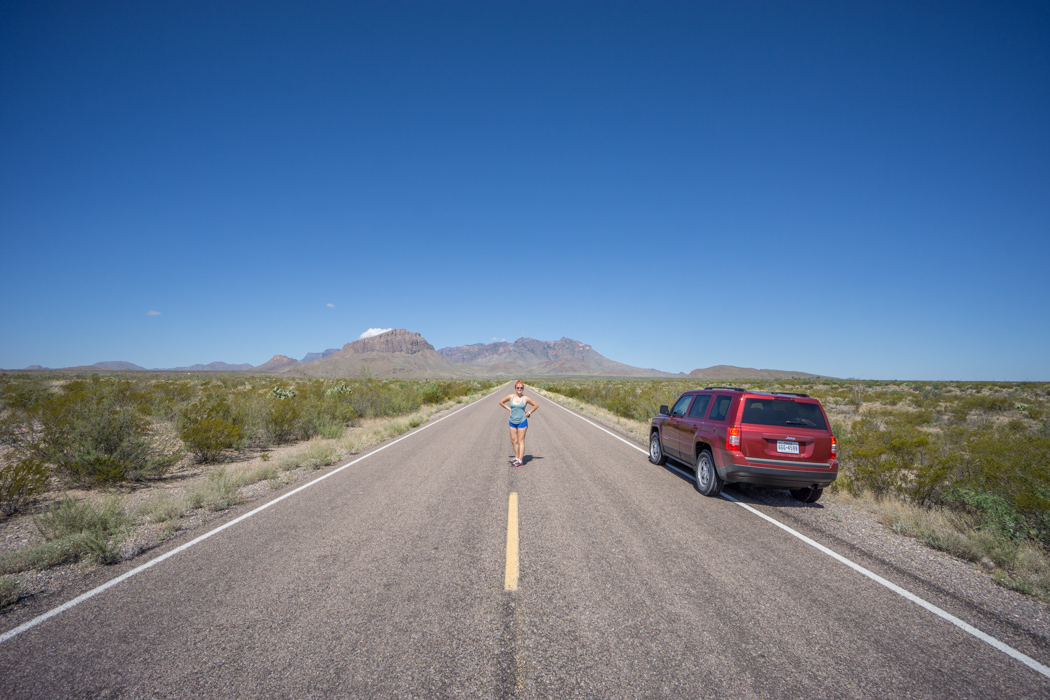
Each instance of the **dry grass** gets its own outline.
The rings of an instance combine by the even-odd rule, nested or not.
[[[914,538],[932,548],[980,565],[992,573],[995,580],[1004,586],[1050,602],[1050,558],[1038,544],[1029,540],[1008,538],[997,532],[982,528],[977,518],[957,511],[934,507],[923,507],[889,496],[878,498],[869,493],[855,495],[840,490],[834,496],[836,500],[845,501],[873,513],[880,522],[898,534]]]

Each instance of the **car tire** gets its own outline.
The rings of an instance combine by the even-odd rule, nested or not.
[[[695,469],[696,475],[696,488],[702,495],[710,497],[717,497],[721,492],[724,482],[718,474],[712,458],[711,452],[705,449],[699,452],[697,456]]]
[[[793,498],[804,503],[814,503],[819,500],[823,492],[823,487],[804,487],[806,488],[792,489],[790,492]]]
[[[667,457],[663,450],[658,431],[653,431],[650,437],[649,454],[649,461],[654,464],[659,465],[665,465]]]

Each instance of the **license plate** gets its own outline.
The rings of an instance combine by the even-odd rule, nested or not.
[[[777,453],[795,454],[799,454],[799,446],[798,442],[782,441],[777,440]]]

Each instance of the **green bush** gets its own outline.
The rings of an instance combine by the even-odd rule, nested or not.
[[[946,504],[955,505],[978,515],[981,523],[979,528],[992,530],[1013,540],[1024,538],[1028,533],[1026,518],[1002,496],[984,491],[977,491],[972,488],[962,487],[947,491],[943,499]]]
[[[151,426],[143,397],[127,381],[77,380],[66,385],[60,393],[51,395],[24,411],[12,411],[0,430],[4,442],[13,446],[24,457],[31,457],[54,465],[57,474],[73,484],[96,485],[128,480],[140,480],[164,475],[181,457],[181,453],[158,439]]]
[[[40,377],[32,377],[25,375],[11,377],[5,376],[0,379],[0,411],[7,408],[26,410],[46,399],[50,390],[50,380]]]
[[[179,427],[179,435],[187,447],[200,462],[215,462],[224,450],[232,448],[245,438],[243,420],[232,408],[226,398],[220,395],[214,395],[199,400],[185,409],[180,416]]]
[[[292,397],[274,399],[270,404],[266,419],[266,429],[269,439],[278,444],[288,442],[301,437],[303,433],[300,423],[300,408],[299,401]]]
[[[184,380],[166,380],[152,385],[149,390],[150,408],[153,415],[160,420],[177,421],[187,406],[194,402],[196,393],[192,384]]]
[[[23,458],[12,463],[0,466],[0,512],[9,515],[20,510],[47,491],[49,487],[49,471],[44,463],[39,459],[31,456]]]

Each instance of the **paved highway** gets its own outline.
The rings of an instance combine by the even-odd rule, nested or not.
[[[701,497],[682,473],[649,464],[641,451],[543,398],[530,423],[524,468],[510,468],[506,413],[496,402],[510,387],[366,454],[260,510],[187,548],[156,552],[170,557],[144,570],[103,571],[110,578],[123,571],[134,575],[0,642],[0,698],[224,697],[738,697],[742,698],[871,697],[989,698],[1050,697],[1050,651],[1044,643],[943,597],[933,604],[994,638],[1006,652],[757,515],[777,516],[776,509]],[[517,587],[508,591],[508,521],[512,493],[517,498]],[[909,582],[877,562],[858,563],[908,589]]]

